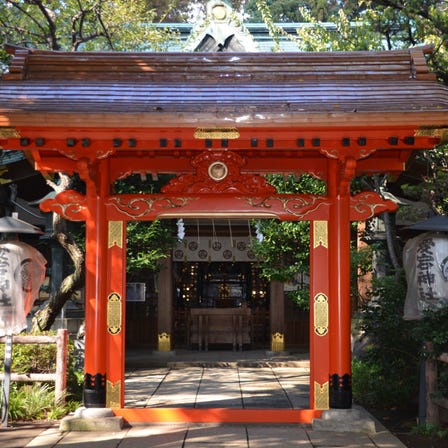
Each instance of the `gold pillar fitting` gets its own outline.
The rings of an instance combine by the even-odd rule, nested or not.
[[[109,333],[113,335],[117,335],[121,332],[122,324],[122,302],[121,297],[118,293],[114,292],[108,296],[107,305],[107,328]]]
[[[171,336],[167,332],[163,332],[159,334],[158,335],[158,351],[164,352],[168,352],[171,351]]]
[[[313,248],[317,248],[318,246],[322,246],[328,249],[328,222],[326,221],[318,220],[313,222]]]
[[[115,246],[120,247],[118,248],[123,248],[123,221],[109,221],[108,226],[108,248]]]
[[[315,381],[314,384],[314,409],[321,410],[325,410],[329,409],[329,382],[326,382],[322,385]]]
[[[329,317],[329,312],[328,297],[322,293],[318,293],[314,298],[314,332],[319,336],[324,336],[328,333]]]
[[[116,380],[115,384],[108,380],[106,382],[106,407],[111,408],[121,408],[121,382]]]
[[[284,334],[279,332],[276,332],[271,334],[271,351],[276,352],[280,352],[285,350],[284,345]]]

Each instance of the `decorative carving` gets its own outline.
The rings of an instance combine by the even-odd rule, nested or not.
[[[328,332],[329,312],[328,301],[328,297],[322,293],[318,293],[314,298],[314,332],[319,336],[325,336]]]
[[[86,203],[86,197],[73,190],[66,190],[56,195],[55,199],[48,199],[42,202],[40,205],[41,210],[45,212],[54,212],[62,216],[63,218],[74,221],[85,221],[87,212]]]
[[[313,247],[316,248],[320,246],[328,248],[328,221],[320,220],[314,220],[313,223]]]
[[[90,162],[107,158],[114,154],[117,151],[114,149],[102,149],[82,148],[69,147],[65,148],[57,148],[58,152],[68,158],[77,161],[83,159],[89,160]]]
[[[284,351],[284,334],[283,334],[279,332],[276,332],[271,334],[271,351],[275,352],[279,352]]]
[[[194,133],[194,138],[199,139],[237,139],[241,136],[238,130],[239,129],[231,127],[233,128],[197,128]]]
[[[116,245],[117,247],[122,248],[123,248],[123,221],[109,221],[108,226],[109,224],[108,239],[108,248],[110,248]]]
[[[158,334],[158,351],[165,352],[169,352],[171,349],[171,335],[165,332],[161,332],[163,333]]]
[[[325,197],[313,195],[291,195],[291,198],[286,195],[281,196],[270,196],[263,198],[255,197],[246,199],[249,204],[254,208],[258,207],[268,209],[273,208],[275,202],[279,202],[282,204],[282,208],[286,213],[295,217],[298,219],[305,219],[312,220],[312,215],[319,212],[317,211],[321,208],[326,208],[330,205],[330,201]]]
[[[143,218],[159,210],[163,210],[183,207],[196,198],[189,198],[175,197],[169,198],[161,196],[153,197],[133,195],[112,196],[106,203],[130,218],[135,219]]]
[[[352,158],[355,160],[363,159],[369,156],[378,149],[374,147],[366,147],[364,148],[358,148],[354,149],[344,148],[334,148],[330,149],[326,148],[320,148],[318,151],[327,157],[330,158],[343,160],[348,158]]]
[[[122,300],[119,294],[114,292],[108,296],[107,307],[107,326],[108,332],[112,335],[116,335],[121,332],[122,322]]]
[[[315,381],[314,382],[314,409],[321,410],[325,410],[329,409],[329,382],[326,382],[322,385]]]
[[[276,190],[261,176],[253,174],[241,174],[241,169],[247,161],[237,154],[229,151],[207,151],[194,158],[191,163],[196,170],[195,174],[185,174],[171,180],[168,185],[162,188],[163,193],[187,194],[228,193],[263,195],[275,194]],[[220,168],[220,173],[212,173],[212,168]],[[223,171],[228,173],[224,175]]]
[[[222,193],[220,197],[221,204],[226,204],[226,210],[238,208],[246,213],[261,216],[277,216],[283,219],[313,221],[314,241],[314,247],[321,246],[328,248],[328,217],[331,201],[327,196],[289,194],[260,196],[261,195],[248,195],[236,196],[232,192],[228,194]],[[160,215],[180,216],[184,213],[197,215],[209,213],[211,199],[198,193],[196,196],[186,193],[184,197],[169,194],[163,195],[117,195],[109,197],[106,201],[105,205],[114,209],[126,217],[114,216],[117,221],[129,219],[152,219]],[[350,198],[350,221],[357,221],[365,220],[383,212],[396,210],[396,206],[392,201],[384,200],[377,194],[373,192],[363,192]],[[56,211],[73,220],[83,220],[85,211],[85,198],[81,205],[67,196],[67,206],[59,202],[59,194],[55,200],[48,200],[43,203],[43,211]],[[75,192],[73,199],[81,200],[82,196]],[[220,182],[209,181],[218,185]]]
[[[387,211],[391,212],[396,211],[398,206],[393,201],[382,199],[380,195],[374,192],[362,192],[350,198],[350,221],[363,221],[371,218],[379,214]]]
[[[113,383],[107,379],[106,386],[106,407],[111,408],[121,408],[121,382],[117,381]]]

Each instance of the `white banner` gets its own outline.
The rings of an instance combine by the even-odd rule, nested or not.
[[[255,253],[251,248],[251,242],[249,237],[237,237],[233,238],[227,237],[211,238],[205,237],[193,238],[186,238],[179,243],[173,250],[173,261],[191,261],[218,262],[222,261],[237,262],[241,262],[256,261]]]

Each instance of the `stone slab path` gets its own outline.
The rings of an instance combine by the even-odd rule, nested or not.
[[[277,367],[188,367],[176,368],[170,367],[147,369],[137,369],[127,373],[125,385],[125,406],[130,407],[174,407],[197,408],[272,408],[297,409],[309,407],[309,372],[308,368],[292,367]]]

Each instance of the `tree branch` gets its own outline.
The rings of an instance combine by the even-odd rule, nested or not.
[[[6,2],[16,9],[22,14],[26,16],[28,20],[35,24],[37,28],[41,30],[42,34],[40,37],[37,33],[31,33],[25,30],[20,27],[14,27],[8,26],[8,28],[19,32],[19,34],[24,33],[33,36],[37,37],[44,38],[45,42],[48,43],[47,35],[47,31],[38,20],[18,3],[10,0],[6,0]]]
[[[48,25],[48,29],[49,33],[51,49],[55,50],[59,50],[60,46],[58,42],[56,31],[56,25],[53,19],[50,14],[50,10],[45,7],[42,0],[29,0],[29,4],[34,4],[40,10],[46,21]]]

